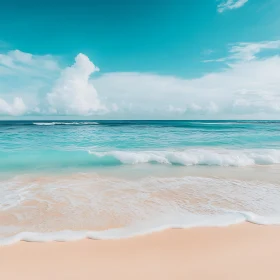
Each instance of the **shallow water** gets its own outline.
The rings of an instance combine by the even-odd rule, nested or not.
[[[184,227],[216,225],[221,226],[247,221],[263,224],[280,224],[280,122],[274,121],[118,121],[43,121],[19,121],[15,122],[1,121],[0,129],[0,244],[9,244],[21,239],[38,241],[79,239],[84,237],[101,238],[120,238],[171,227]]]

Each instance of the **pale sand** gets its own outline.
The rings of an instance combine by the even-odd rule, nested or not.
[[[67,280],[75,279],[84,280],[88,279],[129,280],[145,279],[178,280],[214,279],[219,280],[261,280],[265,279],[274,280],[280,280],[280,227],[274,226],[260,226],[249,224],[245,224],[222,228],[200,228],[185,230],[175,229],[140,237],[123,240],[102,241],[98,240],[86,240],[74,242],[59,243],[55,242],[49,243],[33,243],[21,242],[17,244],[0,248],[0,280],[13,280],[17,279],[28,280]]]

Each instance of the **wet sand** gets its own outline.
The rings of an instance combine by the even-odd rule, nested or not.
[[[135,280],[139,279],[184,280],[188,279],[193,280],[199,279],[232,280],[261,280],[265,279],[280,280],[280,226],[260,226],[247,223],[223,228],[172,229],[144,236],[120,240],[86,240],[71,242],[30,243],[22,242],[8,246],[0,247],[0,279],[11,280],[25,280],[88,279],[110,279]]]

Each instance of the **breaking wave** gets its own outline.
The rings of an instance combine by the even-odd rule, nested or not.
[[[276,150],[272,149],[268,150],[264,150],[260,149],[256,150],[239,150],[217,149],[187,149],[189,150],[177,151],[121,151],[99,152],[89,151],[90,154],[99,159],[107,162],[112,161],[112,162],[117,161],[123,164],[134,164],[149,163],[168,164],[188,166],[196,165],[217,166],[240,166],[265,165],[280,164],[280,150]]]

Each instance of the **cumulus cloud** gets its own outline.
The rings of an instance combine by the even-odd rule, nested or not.
[[[15,97],[11,103],[6,102],[5,100],[0,98],[0,115],[6,115],[17,116],[21,115],[25,113],[27,109],[26,106],[23,101],[22,98],[18,97]]]
[[[80,54],[75,57],[75,62],[72,66],[67,68],[61,72],[61,76],[56,82],[51,92],[47,94],[47,100],[50,107],[50,112],[52,113],[66,115],[89,115],[106,111],[106,108],[101,103],[98,97],[97,91],[91,83],[89,83],[89,78],[91,74],[99,70],[89,59],[88,57],[83,54]]]
[[[245,5],[248,1],[249,0],[226,0],[222,2],[217,6],[217,8],[219,13],[223,13],[224,11],[229,10],[240,8]]]
[[[0,82],[1,114],[14,115],[28,114],[63,115],[89,115],[103,113],[107,110],[105,106],[101,104],[97,92],[94,87],[89,81],[90,75],[100,70],[83,54],[77,55],[75,62],[72,66],[63,69],[59,66],[58,59],[49,55],[39,56],[15,50],[0,55]],[[17,97],[19,91],[22,92],[20,100],[27,105],[21,106]],[[116,111],[117,105],[111,104],[112,110]],[[6,100],[12,100],[14,98],[13,103]]]

